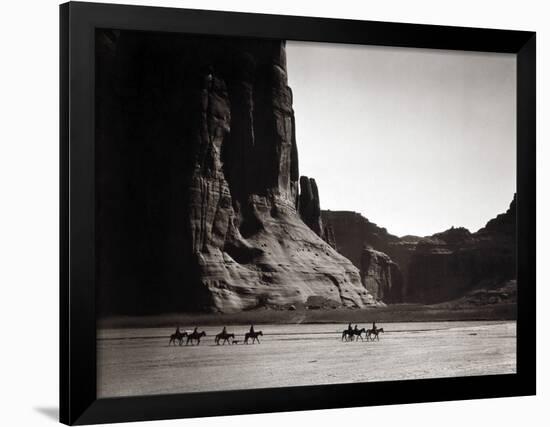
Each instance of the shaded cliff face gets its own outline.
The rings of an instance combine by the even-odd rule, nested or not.
[[[403,275],[399,267],[387,254],[375,250],[370,247],[366,247],[362,252],[361,265],[360,270],[363,284],[374,297],[387,303],[400,302],[402,298]]]
[[[317,185],[314,179],[303,176],[300,179],[299,213],[302,219],[317,235],[323,237],[324,231],[321,215],[319,193]]]
[[[320,204],[319,191],[315,179],[304,176],[300,176],[299,214],[301,218],[308,227],[329,244],[332,248],[336,249],[336,245],[334,231],[331,226],[324,223],[322,217]]]
[[[435,234],[419,242],[410,260],[408,272],[408,290],[407,299],[415,302],[434,303],[459,298],[476,289],[495,289],[516,278],[516,201],[514,197],[509,209],[488,222],[486,226],[473,234],[462,228],[453,228],[444,232]]]
[[[100,310],[106,313],[152,313],[187,310],[235,311],[266,305],[284,306],[317,298],[335,306],[362,307],[375,301],[362,285],[358,269],[321,238],[322,232],[318,193],[313,181],[304,182],[300,193],[292,93],[287,84],[285,47],[282,41],[228,39],[162,34],[98,31],[97,36],[97,181],[98,290]],[[310,228],[303,222],[298,212],[301,200]]]
[[[399,243],[400,239],[396,236],[392,235],[384,228],[380,227],[376,224],[371,222],[360,214],[352,211],[335,211],[323,210],[321,214],[323,223],[326,227],[330,227],[334,236],[335,243],[338,251],[352,261],[354,265],[360,267],[362,254],[365,246],[369,246],[380,252],[388,252],[393,243]]]
[[[350,211],[327,211],[321,213],[322,219],[325,229],[330,236],[334,245],[339,252],[352,261],[354,265],[360,269],[363,284],[381,300],[393,303],[402,302],[406,291],[406,274],[410,254],[414,249],[416,242],[403,241],[396,236],[392,235],[385,229],[371,222],[358,213]]]
[[[390,234],[357,213],[342,211],[322,211],[323,223],[330,225],[334,231],[337,249],[352,261],[360,270],[364,283],[370,291],[386,302],[402,302],[435,303],[460,298],[478,290],[493,290],[502,288],[506,284],[515,283],[516,273],[516,203],[515,196],[509,209],[488,222],[486,226],[473,234],[463,228],[453,228],[427,237],[407,236],[399,238]],[[366,245],[381,253],[399,268],[401,275],[393,276],[391,281],[379,261],[386,259],[381,256],[373,257],[371,251],[362,249]],[[381,298],[377,291],[381,287],[393,289],[390,293],[385,292]],[[395,276],[399,278],[393,283]]]

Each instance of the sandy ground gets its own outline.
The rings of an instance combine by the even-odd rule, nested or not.
[[[200,346],[168,346],[168,337],[174,330],[166,328],[126,329],[103,329],[98,332],[98,397],[106,397],[308,385],[427,378],[516,373],[516,322],[462,321],[458,322],[421,322],[380,324],[386,331],[377,342],[340,342],[341,332],[345,324],[257,325],[255,330],[262,330],[261,344],[242,345],[243,334],[248,330],[248,326],[230,326],[227,331],[236,333],[239,344],[220,346],[214,344],[214,336],[222,327],[198,328],[207,332]]]

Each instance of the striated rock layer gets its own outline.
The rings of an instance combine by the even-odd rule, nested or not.
[[[324,240],[317,188],[314,181],[304,178],[300,195],[297,149],[291,91],[287,83],[285,45],[283,41],[224,39],[166,34],[98,31],[97,114],[98,211],[96,217],[98,233],[98,290],[100,311],[108,313],[153,313],[184,310],[204,310],[233,311],[273,305],[282,306],[314,300],[327,302],[330,306],[362,307],[376,302],[362,284],[358,269]]]

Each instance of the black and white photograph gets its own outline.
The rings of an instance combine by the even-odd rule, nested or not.
[[[550,401],[550,341],[545,337],[550,319],[549,300],[550,180],[548,132],[550,17],[541,1],[460,0],[443,3],[435,0],[338,1],[252,0],[30,0],[2,3],[2,38],[0,156],[0,282],[4,291],[0,314],[2,330],[2,425],[13,427],[138,423],[153,427],[414,427],[516,427],[544,425]]]
[[[516,266],[516,58],[514,54],[389,47],[106,29],[96,29],[96,183],[97,389],[98,398],[504,374],[516,373],[517,274]]]

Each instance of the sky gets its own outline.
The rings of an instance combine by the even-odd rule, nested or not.
[[[516,57],[512,54],[502,54],[287,41],[287,64],[289,84],[293,92],[300,174],[314,178],[318,184],[322,209],[355,211],[399,236],[410,234],[425,236],[459,225],[476,232],[490,219],[507,210],[516,188]]]

